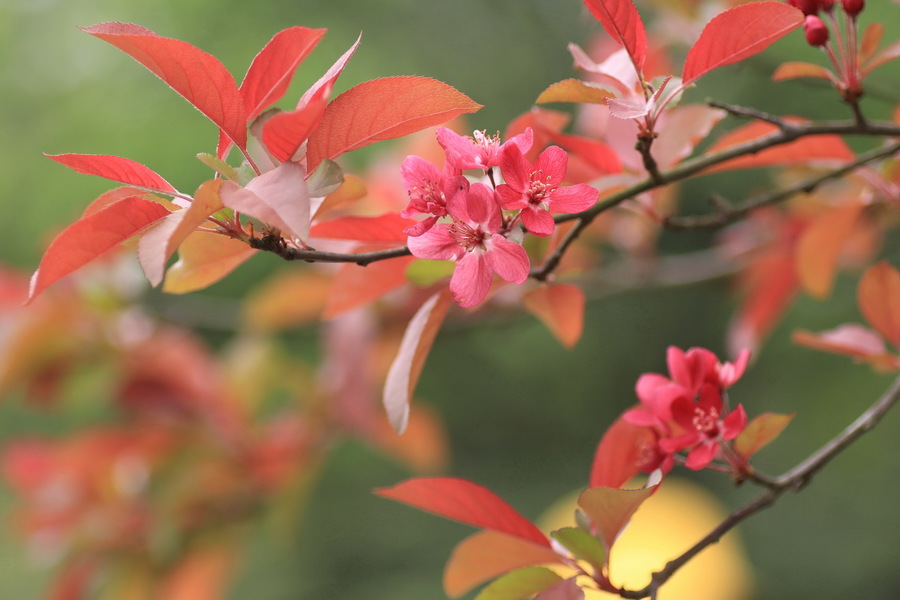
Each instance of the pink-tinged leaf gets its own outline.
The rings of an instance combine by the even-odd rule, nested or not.
[[[205,288],[222,279],[247,260],[258,251],[241,241],[218,234],[201,230],[190,234],[179,247],[179,260],[168,269],[162,290],[167,293],[182,294]]]
[[[280,162],[286,162],[293,158],[301,146],[320,123],[324,115],[331,87],[326,85],[304,106],[290,112],[282,112],[274,115],[265,122],[262,129],[262,140],[267,150]]]
[[[459,543],[454,550],[445,567],[443,579],[444,590],[449,597],[458,597],[477,585],[511,571],[525,567],[559,562],[560,558],[555,552],[543,545],[539,545],[507,534],[489,530],[476,533]]]
[[[507,534],[549,548],[550,543],[546,536],[534,524],[519,513],[501,498],[487,488],[463,479],[448,477],[427,477],[410,479],[392,487],[378,489],[373,492],[382,497],[405,503],[425,511],[480,528]]]
[[[896,347],[900,347],[900,272],[886,262],[880,262],[867,270],[861,279],[858,288],[858,302],[861,312],[872,327],[876,330],[887,340]]]
[[[379,141],[401,137],[445,122],[462,114],[476,111],[482,107],[454,88],[437,80],[415,76],[382,78],[362,83],[343,93],[327,106],[322,122],[309,138],[307,156],[310,171],[314,170],[323,158],[332,159],[342,154]]]
[[[82,174],[93,175],[145,189],[164,193],[175,192],[175,188],[159,175],[144,165],[126,158],[106,155],[66,154],[54,155],[44,154],[49,158]]]
[[[606,431],[596,449],[591,471],[589,484],[591,488],[600,487],[619,488],[642,470],[642,463],[647,455],[652,455],[657,446],[657,439],[651,428],[632,424],[619,417]]]
[[[357,39],[354,43],[328,70],[325,74],[302,95],[296,107],[298,109],[306,106],[313,97],[324,87],[332,88],[348,62],[355,52],[361,40],[361,32]]]
[[[619,156],[610,146],[592,139],[570,134],[555,133],[549,135],[550,139],[572,154],[582,159],[589,165],[597,170],[598,174],[613,174],[622,172],[622,165]]]
[[[43,257],[38,269],[32,277],[29,294],[29,302],[51,284],[117,247],[123,242],[169,214],[168,210],[158,203],[138,197],[130,197],[117,202],[75,222],[58,235],[50,245]]]
[[[773,0],[765,0],[740,5],[720,13],[707,24],[696,43],[688,52],[683,73],[683,85],[688,85],[716,68],[741,61],[762,51],[779,39],[802,24],[805,19],[801,11],[784,3]]]
[[[428,354],[449,308],[451,297],[449,291],[445,290],[433,295],[421,306],[409,323],[402,339],[400,347],[387,375],[384,392],[383,401],[389,420],[396,431],[400,434],[405,430],[409,416],[409,407],[414,390]]]
[[[752,420],[738,437],[733,441],[733,448],[737,454],[746,460],[761,449],[776,439],[793,418],[793,414],[764,413]]]
[[[792,142],[764,149],[758,152],[726,161],[704,171],[708,173],[738,169],[788,165],[833,166],[847,163],[854,159],[854,154],[839,135],[820,135],[801,138]],[[758,121],[735,129],[724,135],[707,150],[706,154],[711,155],[742,144],[756,141],[777,133],[779,129],[774,124]]]
[[[858,219],[864,208],[863,203],[851,201],[830,210],[814,219],[800,237],[796,251],[796,267],[800,282],[804,289],[812,296],[819,299],[824,299],[830,294],[835,277],[840,253],[846,242],[855,229]]]
[[[585,593],[578,583],[575,577],[563,580],[544,590],[535,596],[534,600],[584,600]]]
[[[576,79],[568,79],[549,85],[538,97],[535,101],[536,104],[555,102],[567,102],[601,104],[605,104],[609,98],[616,97],[614,91],[598,86],[594,84]]]
[[[868,75],[871,71],[880,66],[896,59],[900,56],[900,41],[897,41],[890,44],[875,54],[869,62],[862,68],[862,75],[864,76]]]
[[[211,215],[224,207],[219,196],[219,190],[223,181],[219,179],[206,182],[199,187],[190,205],[186,208],[169,214],[141,237],[138,247],[138,254],[141,265],[148,280],[154,287],[162,282],[166,264],[177,248],[185,239]]]
[[[833,329],[817,334],[803,330],[795,331],[792,336],[792,341],[798,345],[817,350],[851,357],[858,361],[870,363],[877,369],[883,371],[900,370],[900,358],[888,352],[883,339],[878,333],[873,330],[858,324],[845,324]]]
[[[834,82],[836,80],[834,74],[826,68],[820,65],[802,62],[787,62],[782,64],[777,68],[772,77],[772,81],[782,81],[800,78],[814,78],[823,79]]]
[[[567,348],[572,348],[578,341],[583,331],[585,299],[583,291],[578,286],[570,284],[551,284],[541,286],[527,292],[523,298],[523,303],[526,309],[540,319],[560,342]]]
[[[652,477],[647,487],[631,490],[602,487],[594,487],[583,492],[579,497],[578,505],[590,519],[596,528],[598,534],[609,552],[618,536],[627,524],[631,517],[644,501],[652,495],[659,485],[659,481]]]
[[[323,37],[327,30],[294,26],[277,33],[256,56],[250,66],[240,87],[240,92],[244,102],[247,122],[251,121],[276,102],[286,93],[297,67],[309,54]],[[221,133],[217,155],[221,159],[228,150],[230,143],[225,135]]]
[[[87,27],[82,30],[109,43],[128,54],[155,74],[211,120],[241,149],[245,149],[247,141],[247,120],[243,98],[233,78],[218,59],[183,41],[162,37],[145,28],[130,24],[111,22]]]
[[[253,179],[244,188],[229,181],[223,183],[219,194],[224,205],[237,211],[244,213],[284,232],[291,237],[304,240],[308,237],[310,220],[310,202],[305,177],[305,171],[301,164],[286,161],[273,170]]]
[[[726,115],[725,111],[700,104],[681,105],[667,112],[666,118],[657,139],[653,142],[652,153],[654,158],[660,168],[669,168],[677,164],[692,153],[699,142],[705,139],[709,133]]]
[[[416,259],[408,256],[387,260],[377,261],[364,267],[351,263],[347,263],[341,266],[333,279],[325,309],[322,316],[325,319],[330,319],[349,311],[371,303],[388,293],[407,284],[406,268]],[[365,248],[357,248],[361,252],[368,250]]]
[[[404,230],[416,223],[416,221],[402,217],[397,213],[387,213],[382,215],[370,217],[360,216],[352,216],[340,217],[327,221],[320,222],[313,225],[310,231],[310,237],[315,238],[342,239],[370,242],[396,242],[405,243],[407,239]]]
[[[497,579],[483,589],[477,596],[475,600],[523,600],[551,587],[562,581],[561,577],[553,571],[545,567],[527,567],[506,574]]]
[[[647,43],[645,28],[638,12],[631,0],[585,0],[585,5],[600,23],[609,35],[626,49],[637,71],[641,73],[646,59]]]
[[[623,98],[615,98],[608,100],[609,114],[615,118],[627,120],[642,118],[648,114],[651,108],[650,104],[643,99],[635,96]]]

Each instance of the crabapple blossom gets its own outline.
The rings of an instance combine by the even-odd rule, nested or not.
[[[439,218],[447,215],[446,201],[460,186],[461,170],[451,167],[449,161],[445,164],[443,172],[431,163],[417,156],[407,156],[400,167],[404,184],[410,199],[408,206],[401,212],[401,216],[408,218],[420,215],[428,215],[425,219],[406,229],[405,233],[410,236],[419,236],[431,228]]]
[[[475,131],[472,137],[460,135],[447,128],[442,127],[437,130],[437,140],[446,153],[447,161],[455,167],[462,170],[479,169],[487,170],[500,164],[500,156],[504,149],[511,146],[516,146],[522,153],[529,152],[533,143],[533,132],[531,128],[527,128],[524,133],[514,136],[502,144],[498,134],[488,136],[485,131]]]
[[[495,191],[481,183],[470,184],[460,177],[461,188],[448,199],[446,207],[452,223],[438,223],[420,235],[408,237],[408,247],[415,257],[439,260],[455,260],[456,264],[450,283],[450,289],[457,303],[464,307],[473,307],[481,303],[488,293],[494,272],[507,281],[521,284],[528,278],[530,263],[523,247],[506,239],[501,232],[503,220]]]
[[[507,145],[501,155],[500,166],[506,183],[497,187],[503,209],[512,210],[521,210],[522,223],[530,233],[540,236],[550,235],[556,227],[551,212],[569,214],[581,212],[596,204],[599,194],[598,190],[586,184],[561,187],[567,171],[568,156],[564,150],[557,146],[550,146],[541,153],[532,165],[524,156],[517,145]]]

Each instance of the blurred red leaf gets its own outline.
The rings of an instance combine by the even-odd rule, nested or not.
[[[241,149],[245,149],[247,141],[247,120],[243,98],[233,78],[218,59],[186,42],[160,36],[148,29],[133,24],[109,22],[83,28],[82,30],[109,43],[128,54],[155,74],[211,120]]]
[[[324,312],[322,318],[329,319],[372,302],[393,290],[407,284],[406,269],[414,259],[413,257],[400,257],[389,260],[377,261],[364,267],[351,263],[342,264],[333,280]],[[365,251],[366,247],[359,247],[358,251]]]
[[[383,402],[390,422],[397,433],[403,433],[407,425],[409,417],[409,407],[414,390],[428,354],[449,308],[451,297],[449,290],[444,290],[435,294],[425,301],[410,321],[405,332],[397,355],[390,367],[385,384]]]
[[[526,293],[522,300],[526,309],[540,319],[563,345],[568,348],[573,348],[583,332],[585,299],[583,291],[578,286],[570,284],[550,284],[540,286]]]
[[[714,69],[743,60],[762,51],[770,45],[803,23],[804,18],[802,12],[784,3],[770,0],[740,5],[720,13],[707,24],[697,41],[688,52],[682,77],[684,85],[688,85]]]
[[[174,294],[181,294],[205,288],[223,278],[258,251],[241,241],[214,233],[202,231],[192,232],[179,246],[179,260],[168,269],[162,291]]]
[[[406,243],[407,237],[403,230],[417,223],[413,220],[402,217],[397,213],[387,213],[377,216],[347,216],[317,223],[310,229],[310,237],[317,238],[340,239],[370,242],[391,242]]]
[[[145,189],[162,192],[175,192],[175,188],[159,175],[147,167],[127,158],[105,155],[67,154],[53,155],[45,154],[45,156],[82,174],[93,175]]]
[[[637,10],[631,0],[585,0],[585,5],[600,23],[609,35],[626,49],[637,70],[641,71],[646,60],[647,44],[646,34],[643,23]]]
[[[772,77],[772,81],[782,81],[799,78],[816,78],[834,81],[835,77],[828,69],[820,65],[802,62],[785,62],[778,67]]]
[[[125,240],[141,232],[148,226],[169,214],[169,210],[158,203],[138,197],[130,197],[119,201],[73,223],[56,237],[45,252],[38,269],[31,278],[29,301],[42,292],[46,287],[120,245]]]
[[[425,511],[480,528],[487,529],[503,533],[549,548],[550,543],[544,534],[534,524],[519,513],[493,492],[484,487],[464,479],[444,477],[410,479],[394,486],[375,490],[377,495],[410,505]]]
[[[788,415],[772,413],[763,413],[752,420],[745,429],[733,442],[733,447],[736,453],[746,459],[776,439],[793,418],[793,414]]]
[[[324,158],[332,159],[342,154],[378,141],[397,138],[447,121],[461,114],[477,111],[481,106],[449,85],[430,78],[414,76],[382,78],[362,83],[341,94],[326,108],[324,117],[309,139],[307,154],[309,171],[313,171]]]
[[[813,297],[823,299],[830,293],[833,284],[841,250],[855,228],[858,218],[864,207],[861,202],[851,201],[834,208],[815,218],[801,235],[796,247],[796,267],[801,285]]]
[[[591,488],[598,487],[619,488],[641,471],[641,462],[648,448],[656,448],[657,438],[648,427],[634,425],[620,418],[615,421],[606,431],[596,449],[591,471],[589,484]]]
[[[475,586],[508,572],[524,567],[558,562],[560,557],[544,545],[538,545],[514,536],[490,530],[476,533],[459,543],[455,548],[445,567],[443,580],[445,593],[451,597],[460,596]]]
[[[858,303],[861,311],[866,319],[882,336],[896,347],[900,347],[900,272],[892,266],[886,262],[880,262],[867,270],[861,279],[858,288]]]

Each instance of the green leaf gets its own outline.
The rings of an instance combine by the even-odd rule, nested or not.
[[[598,571],[602,568],[606,560],[606,552],[602,542],[586,531],[579,528],[571,527],[567,527],[555,531],[551,533],[551,537],[564,546],[571,554],[576,559],[585,561],[592,565]]]
[[[509,573],[495,580],[487,586],[476,596],[475,600],[519,600],[533,595],[561,581],[561,577],[551,570],[544,567],[530,567]]]
[[[223,177],[236,183],[240,183],[240,179],[236,169],[224,161],[209,153],[200,153],[196,156],[202,163]]]

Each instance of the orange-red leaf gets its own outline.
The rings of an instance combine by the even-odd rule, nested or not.
[[[586,490],[579,496],[578,505],[591,520],[597,528],[598,532],[608,551],[611,547],[634,513],[646,499],[652,495],[658,486],[659,481],[652,481],[647,487],[636,489],[618,489],[606,487],[596,487]]]
[[[324,86],[313,96],[307,104],[293,111],[275,114],[264,123],[262,131],[262,139],[267,150],[279,161],[284,162],[292,159],[300,147],[320,123],[324,115],[331,89],[331,86]]]
[[[125,240],[139,233],[147,227],[170,213],[167,209],[158,203],[138,197],[130,197],[117,202],[75,222],[58,235],[49,246],[31,280],[29,301],[53,283],[120,245]]]
[[[779,65],[772,77],[772,81],[781,81],[799,78],[816,78],[834,81],[834,75],[826,68],[820,65],[803,62],[787,62]]]
[[[619,488],[640,472],[640,464],[648,448],[656,448],[657,438],[650,428],[634,425],[620,418],[607,429],[596,449],[590,476],[590,487],[604,487]]]
[[[840,251],[851,234],[864,207],[860,202],[851,201],[826,212],[811,222],[798,241],[796,253],[796,267],[801,285],[813,297],[823,299],[830,293],[835,277]]]
[[[174,294],[186,293],[202,289],[218,281],[227,275],[258,251],[238,240],[214,233],[200,230],[191,234],[179,245],[179,259],[167,272],[162,291]]]
[[[461,114],[476,111],[482,107],[454,88],[437,80],[415,76],[382,78],[362,83],[343,93],[328,105],[321,123],[309,139],[307,154],[309,171],[313,172],[323,158],[332,159],[342,154],[378,141],[397,138],[429,127],[441,124]]]
[[[886,262],[881,262],[867,269],[860,282],[858,289],[858,303],[861,311],[866,319],[882,336],[896,347],[900,347],[900,272],[892,266]]]
[[[445,567],[443,581],[445,593],[451,597],[460,596],[475,586],[503,574],[519,568],[552,563],[561,560],[557,554],[543,545],[539,545],[504,533],[487,530],[476,533],[459,543],[455,548]]]
[[[160,36],[148,29],[133,24],[110,22],[82,28],[86,32],[107,42],[128,54],[155,74],[211,120],[241,149],[247,148],[247,121],[243,98],[233,78],[218,59],[186,42]]]
[[[716,68],[738,62],[758,53],[803,23],[804,18],[802,12],[784,3],[773,0],[765,0],[740,5],[720,13],[707,24],[696,43],[688,52],[682,77],[684,85],[688,85]]]
[[[733,448],[737,454],[746,459],[776,439],[793,418],[794,414],[763,413],[751,421],[746,428],[733,442]]]
[[[386,380],[383,401],[389,420],[396,431],[400,434],[405,430],[409,416],[409,405],[417,382],[427,356],[449,308],[451,297],[449,290],[444,290],[433,295],[423,304],[410,321],[404,334],[398,353],[391,366]]]
[[[425,511],[480,528],[487,529],[510,535],[549,548],[550,543],[544,534],[534,524],[519,513],[501,498],[487,488],[463,479],[448,477],[434,477],[432,478],[415,478],[400,483],[392,487],[378,489],[374,492],[382,497],[405,503]]]
[[[523,298],[523,303],[526,309],[540,319],[563,345],[568,348],[574,347],[582,333],[585,302],[584,292],[578,286],[570,284],[553,284],[541,286],[529,291]]]
[[[370,303],[407,283],[406,269],[414,259],[413,257],[400,257],[389,260],[376,261],[364,267],[351,263],[347,263],[341,266],[333,280],[325,309],[322,316],[326,319],[330,319],[346,312]],[[361,251],[366,251],[366,248],[357,248]]]
[[[49,158],[74,170],[79,173],[98,176],[115,181],[142,188],[162,192],[174,192],[175,188],[159,175],[147,167],[141,164],[126,158],[106,155],[68,154],[52,155],[44,154]]]
[[[289,269],[257,285],[247,296],[243,304],[244,321],[252,331],[268,332],[303,325],[318,319],[321,315],[331,287],[331,278],[319,271],[305,269],[299,270]]]
[[[402,217],[397,213],[387,213],[382,215],[370,217],[364,216],[347,216],[317,223],[310,229],[310,237],[317,238],[340,239],[370,242],[406,242],[407,236],[404,232],[405,228],[415,225],[416,221]]]
[[[567,102],[601,104],[605,104],[608,99],[615,96],[614,92],[591,83],[575,79],[567,79],[550,85],[541,93],[535,101],[536,104],[555,102]]]
[[[646,58],[647,42],[645,28],[638,12],[631,0],[585,0],[585,4],[590,11],[601,24],[605,30],[611,37],[625,48],[638,71],[642,70]]]

